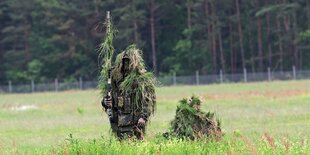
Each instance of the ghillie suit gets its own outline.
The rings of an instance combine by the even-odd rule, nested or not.
[[[179,106],[178,106],[176,111],[176,115],[174,119],[171,123],[170,132],[163,134],[167,137],[172,137],[190,139],[195,140],[193,139],[198,139],[206,137],[209,138],[214,138],[217,140],[221,139],[222,135],[221,129],[220,126],[220,122],[214,118],[215,114],[210,112],[206,113],[202,112],[200,107],[201,103],[201,101],[198,97],[194,96],[190,98],[192,99],[185,99],[181,100]]]
[[[119,139],[134,138],[143,139],[143,137],[149,117],[155,110],[156,99],[155,94],[155,79],[152,73],[146,71],[144,62],[141,55],[142,52],[133,45],[127,47],[124,51],[117,55],[115,62],[113,66],[111,62],[114,51],[112,44],[113,34],[107,33],[106,39],[102,45],[100,52],[104,59],[104,64],[103,64],[99,82],[99,86],[102,91],[103,98],[102,103],[104,110],[108,113],[112,131]],[[106,81],[111,84],[106,85]],[[111,28],[111,25],[106,27]]]

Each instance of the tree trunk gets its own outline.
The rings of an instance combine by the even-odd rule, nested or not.
[[[283,23],[286,36],[287,36],[288,40],[284,42],[284,47],[285,51],[284,52],[284,56],[283,60],[286,60],[287,63],[284,63],[284,61],[283,62],[285,66],[287,66],[286,64],[291,65],[291,66],[294,65],[293,62],[294,56],[292,56],[290,54],[291,54],[293,50],[292,45],[292,39],[290,27],[290,20],[288,15],[285,15],[283,19]],[[287,55],[290,55],[288,59],[287,57],[286,59],[286,54]],[[291,62],[288,60],[292,60],[292,61]],[[292,57],[292,59],[291,58]]]
[[[297,21],[296,12],[294,12],[293,15],[293,31],[292,35],[293,49],[294,55],[293,53],[294,57],[294,67],[295,65],[296,69],[299,69],[299,54],[297,42],[297,36],[298,38],[297,34],[298,36],[297,32],[298,34],[297,25]]]
[[[303,51],[301,50],[297,53],[299,53],[299,70],[303,70]]]
[[[138,26],[138,22],[137,18],[135,14],[136,10],[136,6],[135,5],[134,0],[132,0],[131,5],[132,3],[132,11],[131,9],[132,13],[134,13],[133,25],[134,33],[134,43],[138,45],[139,39]]]
[[[28,63],[32,58],[32,54],[30,50],[31,47],[30,46],[29,40],[30,36],[29,38],[31,31],[32,27],[31,24],[29,24],[29,28],[26,29],[24,36],[25,37],[24,40],[25,38],[24,42],[25,58],[25,62]],[[27,20],[25,25],[28,25],[28,24]]]
[[[211,12],[212,24],[211,28],[212,27],[211,31],[212,35],[212,49],[213,65],[213,73],[216,73],[218,71],[217,60],[217,43],[216,39],[217,35],[216,23],[216,19],[217,17],[216,12],[213,1],[211,1]]]
[[[259,71],[263,71],[263,56],[262,41],[262,22],[260,17],[258,17],[257,22],[257,30],[258,36],[257,34],[258,39],[257,37],[258,45],[258,49],[259,65]]]
[[[192,26],[192,18],[191,16],[192,12],[191,14],[192,4],[192,0],[187,0],[187,25],[190,30]]]
[[[138,44],[139,39],[138,34],[138,25],[136,17],[133,22],[134,30],[134,43],[137,44]]]
[[[99,15],[99,11],[98,7],[99,3],[98,5],[98,0],[94,0],[94,4],[96,17],[100,16]]]
[[[272,67],[272,54],[271,39],[271,34],[270,30],[271,32],[270,25],[270,16],[268,12],[267,14],[267,18],[266,16],[267,20],[266,18],[267,22],[267,35],[268,51],[268,62],[269,66],[267,67]]]
[[[68,51],[67,56],[71,57],[71,58],[75,55],[76,49],[76,43],[75,36],[76,38],[75,33],[74,31],[73,33],[73,29],[68,35],[69,35],[68,40]]]
[[[4,52],[5,52],[1,42],[0,43],[0,62],[3,62],[3,58]],[[4,78],[4,73],[3,75],[4,69],[2,68],[3,66],[2,64],[0,67],[0,79]],[[0,39],[1,41],[3,36],[1,35],[0,35]]]
[[[233,35],[233,31],[231,22],[229,22],[229,34],[230,50],[230,59],[231,63],[230,61],[231,67],[231,73],[235,73],[235,58],[234,54],[235,56],[234,52],[235,54],[234,50],[234,46]]]
[[[256,70],[255,65],[255,61],[256,53],[255,53],[256,51],[255,46],[254,48],[256,41],[256,39],[250,37],[249,40],[249,44],[248,42],[249,46],[250,54],[251,54],[250,56],[251,58],[249,62],[251,66],[252,73],[255,77]]]
[[[212,26],[210,18],[211,15],[209,7],[209,0],[205,0],[204,3],[204,9],[206,17],[207,23],[207,38],[208,50],[211,54],[212,58],[212,67],[214,70],[215,65],[214,67],[213,52],[213,45],[212,41],[213,39]]]
[[[235,0],[237,15],[238,26],[239,40],[240,48],[241,52],[242,66],[243,69],[246,68],[245,61],[244,44],[243,46],[243,33],[240,14],[239,0]]]
[[[278,31],[279,45],[279,50],[280,64],[280,71],[283,72],[283,47],[282,38],[282,34],[281,23],[279,18],[277,18],[277,27]]]
[[[224,74],[225,72],[225,64],[224,53],[223,49],[222,34],[221,29],[219,29],[219,33],[218,36],[219,34],[218,38],[219,44],[220,54],[221,68]]]
[[[258,65],[260,73],[262,70],[263,72],[263,54],[262,39],[262,21],[261,17],[258,17],[256,21],[257,29],[257,33],[258,49],[258,53],[259,67]],[[256,7],[257,5],[256,9],[259,9],[260,6],[259,1],[261,0],[257,0],[257,4]]]
[[[309,3],[310,0],[306,0],[307,10],[307,18],[308,16],[307,24],[309,30],[310,28],[310,1]]]
[[[154,73],[157,75],[158,72],[157,69],[156,52],[156,48],[155,33],[155,5],[154,0],[150,0],[150,18],[151,34],[151,39],[152,53],[153,65]]]

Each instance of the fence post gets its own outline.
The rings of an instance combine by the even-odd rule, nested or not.
[[[269,66],[268,68],[268,80],[270,83],[271,79],[271,70]]]
[[[35,85],[34,80],[31,80],[31,89],[32,93],[35,92]]]
[[[244,82],[246,83],[248,81],[247,78],[247,71],[245,67],[244,70]]]
[[[223,83],[223,73],[221,69],[220,72],[220,83]]]
[[[293,79],[296,80],[296,68],[297,67],[293,66]]]
[[[199,77],[199,71],[197,69],[196,74],[196,85],[199,85],[200,84]]]
[[[173,85],[176,86],[176,74],[177,73],[173,72]]]
[[[9,79],[8,84],[9,93],[12,93],[12,81],[10,80]]]
[[[54,84],[55,82],[55,90],[57,93],[59,88],[57,87],[59,87],[58,84],[58,79],[56,77]]]
[[[83,88],[83,80],[81,76],[79,79],[79,87],[81,91]]]

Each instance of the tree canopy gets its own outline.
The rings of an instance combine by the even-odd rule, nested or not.
[[[298,69],[310,69],[310,45],[310,0],[276,0],[272,1],[262,0],[147,0],[92,0],[88,1],[78,0],[1,0],[0,8],[0,81],[5,82],[9,80],[18,81],[64,79],[75,79],[79,77],[86,79],[97,79],[101,66],[98,62],[98,48],[105,34],[104,21],[107,11],[111,11],[114,23],[117,30],[114,43],[116,53],[120,53],[127,45],[136,44],[142,50],[147,67],[152,70],[158,75],[165,75],[174,72],[178,74],[192,74],[197,70],[204,74],[209,73],[218,73],[220,69],[225,73],[236,73],[241,71],[244,67],[253,72],[259,72],[266,71],[269,66],[274,71],[291,70],[293,65]]]

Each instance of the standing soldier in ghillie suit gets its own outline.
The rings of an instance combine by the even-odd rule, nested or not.
[[[117,55],[114,65],[112,67],[112,60],[114,49],[112,45],[113,37],[113,30],[108,12],[107,24],[107,32],[105,40],[102,44],[100,50],[100,54],[104,60],[100,77],[99,86],[102,91],[103,98],[102,103],[103,108],[108,114],[112,130],[113,133],[120,139],[132,138],[143,139],[147,122],[148,122],[150,115],[154,113],[155,107],[155,79],[152,73],[146,71],[144,62],[141,55],[142,52],[133,45],[130,46],[121,53]]]

